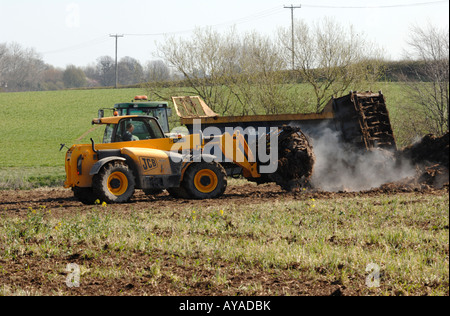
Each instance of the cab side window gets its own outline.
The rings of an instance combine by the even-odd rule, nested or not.
[[[154,119],[140,118],[135,118],[131,119],[124,119],[120,121],[116,134],[115,141],[118,142],[132,141],[153,139],[158,138],[163,138],[164,136],[159,127]]]

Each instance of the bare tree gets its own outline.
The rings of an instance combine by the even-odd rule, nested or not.
[[[86,76],[87,84],[88,87],[96,87],[100,86],[100,78],[99,74],[97,70],[97,66],[95,63],[91,63],[83,67],[82,68],[82,69]]]
[[[5,76],[6,69],[5,60],[6,60],[5,56],[2,51],[2,44],[0,44],[0,92],[7,88],[8,86]]]
[[[56,90],[63,89],[64,87],[63,76],[64,70],[53,67],[55,66],[49,65],[47,64],[45,69],[42,74],[40,85],[42,90]]]
[[[99,81],[102,86],[110,86],[114,85],[115,81],[115,62],[113,58],[109,56],[102,56],[97,59],[97,72],[99,77]]]
[[[166,81],[170,79],[171,75],[170,69],[169,68],[164,61],[160,60],[152,60],[147,63],[145,69],[145,74],[146,80],[154,82],[157,81]]]
[[[144,78],[144,73],[143,68],[139,61],[129,56],[124,56],[126,57],[121,58],[118,64],[118,80],[120,84],[125,85],[130,85],[143,82]]]
[[[38,90],[40,78],[42,73],[45,69],[45,65],[40,55],[33,48],[24,48],[17,43],[12,43],[8,44],[2,44],[0,47],[0,67],[3,86],[7,84],[8,90],[11,91],[15,91]]]
[[[198,94],[213,110],[217,110],[227,113],[230,93],[219,84],[226,72],[226,67],[224,60],[226,57],[223,53],[227,44],[232,40],[233,32],[223,35],[211,29],[195,29],[192,39],[177,39],[173,37],[167,38],[164,44],[158,47],[159,56],[182,75],[188,89],[178,92],[185,94]]]
[[[288,94],[289,87],[286,83],[285,77],[283,71],[285,68],[285,62],[280,56],[279,48],[273,42],[269,37],[263,36],[255,32],[244,35],[236,45],[230,50],[235,53],[229,55],[234,57],[227,62],[231,68],[228,73],[225,84],[235,96],[242,109],[241,114],[274,114],[289,111],[289,106],[292,102],[288,99],[289,93]]]
[[[362,86],[366,86],[378,79],[381,70],[379,60],[380,51],[376,49],[373,44],[366,41],[365,37],[358,35],[352,27],[346,28],[329,18],[316,23],[311,27],[301,20],[297,21],[294,30],[295,55],[294,70],[302,81],[308,83],[313,89],[315,97],[316,111],[320,112],[332,96],[340,96],[350,90],[355,90]],[[290,29],[281,29],[278,34],[281,45],[284,49],[284,56],[287,61],[292,60],[292,33]]]
[[[159,54],[166,62],[183,75],[184,82],[187,86],[186,91],[182,91],[179,87],[176,93],[197,94],[217,113],[224,114],[247,114],[272,113],[284,110],[283,98],[286,94],[280,92],[284,87],[279,79],[284,66],[284,61],[280,57],[276,46],[266,37],[260,35],[255,32],[243,35],[239,35],[232,27],[228,32],[220,33],[211,29],[197,29],[191,39],[182,39],[168,38],[164,44],[158,47]]]
[[[448,131],[449,127],[449,29],[440,29],[430,24],[425,27],[412,26],[408,43],[409,49],[406,53],[409,58],[418,61],[414,69],[414,78],[404,77],[405,82],[413,103],[419,106],[419,110],[425,120],[425,124],[429,132],[441,135]]]
[[[176,82],[169,93],[173,95],[178,94],[184,94],[188,95],[195,94],[203,98],[213,109],[218,106],[219,102],[216,96],[217,87],[215,83],[217,77],[217,73],[214,61],[208,62],[215,53],[220,42],[220,35],[210,29],[204,31],[197,29],[194,33],[192,39],[177,39],[173,37],[166,38],[165,42],[158,47],[158,56],[167,62],[172,67],[183,76],[183,79],[187,86],[185,90],[177,89],[179,91],[175,93],[173,88],[176,88]],[[170,99],[170,94],[166,98]]]
[[[6,67],[7,61],[6,63],[7,48],[6,43],[0,43],[0,89],[5,86],[4,77],[5,73],[7,68]]]

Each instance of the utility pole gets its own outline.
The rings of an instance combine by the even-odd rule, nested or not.
[[[284,8],[291,9],[291,20],[292,42],[292,70],[294,70],[295,57],[294,44],[294,9],[299,8],[301,8],[301,5],[297,6],[293,6],[291,3],[291,6],[284,6]]]
[[[115,86],[116,90],[118,86],[118,62],[117,57],[118,37],[124,37],[123,33],[122,35],[114,34],[116,35],[110,35],[110,37],[115,37]]]

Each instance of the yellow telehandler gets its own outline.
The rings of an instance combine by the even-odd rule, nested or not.
[[[149,195],[166,189],[172,196],[183,198],[202,199],[216,198],[223,194],[227,185],[227,174],[223,165],[228,163],[238,167],[242,176],[257,183],[274,182],[286,183],[287,177],[305,184],[311,175],[314,162],[314,155],[306,137],[298,130],[291,127],[284,129],[278,128],[273,132],[283,148],[276,148],[276,161],[260,160],[261,153],[266,154],[269,150],[269,140],[275,140],[267,135],[258,138],[265,141],[256,144],[265,148],[258,150],[256,146],[251,147],[242,133],[238,131],[231,133],[221,133],[217,135],[204,135],[201,131],[197,134],[166,136],[157,118],[146,115],[128,115],[120,116],[116,111],[112,117],[99,117],[92,120],[92,124],[104,125],[105,129],[102,143],[95,143],[91,138],[91,144],[75,144],[67,151],[65,160],[66,178],[64,188],[72,188],[75,197],[85,204],[93,204],[96,200],[108,203],[123,203],[129,201],[137,188]],[[267,167],[270,163],[275,165],[270,174],[263,173],[261,168]]]

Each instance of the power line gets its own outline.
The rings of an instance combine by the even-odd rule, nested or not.
[[[238,24],[247,23],[259,19],[274,15],[279,13],[284,10],[278,6],[267,9],[261,11],[251,15],[236,19],[227,21],[209,26],[212,27],[219,27],[231,24]],[[45,55],[50,54],[61,53],[76,50],[83,49],[101,44],[107,42],[109,38],[102,37],[94,38],[94,39],[71,46],[41,53]],[[152,33],[130,33],[122,34],[117,37],[130,36],[160,36],[180,34],[193,32],[195,28],[191,29],[170,32]],[[110,35],[110,37],[116,37],[117,33],[116,35]],[[116,51],[117,49],[117,42],[116,44]]]
[[[233,24],[241,24],[250,22],[259,19],[274,15],[280,13],[283,9],[278,6],[268,9],[264,10],[248,16],[240,18],[227,21],[209,26],[214,28],[228,25]],[[191,29],[177,31],[158,33],[127,33],[123,35],[130,36],[157,36],[172,35],[184,33],[188,33],[193,32],[195,28]]]
[[[408,7],[419,6],[432,5],[449,2],[447,1],[449,0],[443,0],[439,1],[423,2],[417,3],[401,4],[383,5],[379,5],[357,6],[344,6],[322,5],[310,5],[304,4],[303,7],[307,8],[336,9],[383,9],[387,8]]]
[[[53,54],[58,53],[75,50],[83,49],[89,47],[95,46],[103,43],[107,41],[108,39],[103,36],[102,36],[82,43],[67,47],[50,51],[44,52],[41,54]]]
[[[210,26],[213,27],[217,27],[225,25],[234,24],[240,24],[250,22],[259,19],[274,15],[279,13],[284,10],[278,6],[273,8],[272,8],[261,11],[252,15],[241,18],[228,21],[214,25]]]
[[[276,14],[280,13],[283,9],[278,6],[276,7],[269,8],[248,16],[212,25],[209,27],[219,27],[231,24],[240,24],[249,22]],[[109,40],[103,36],[79,44],[63,48],[51,51],[44,52],[43,54],[50,54],[61,53],[74,50],[82,49],[101,44]],[[170,32],[152,33],[130,33],[122,34],[117,37],[130,36],[160,36],[180,34],[193,32],[196,29],[190,29],[184,30]],[[118,34],[114,35],[110,35],[110,37],[114,37]],[[117,44],[116,47],[117,50]]]

